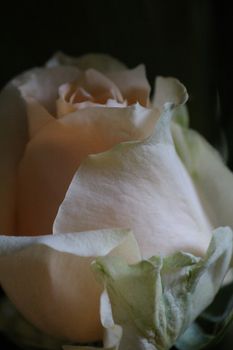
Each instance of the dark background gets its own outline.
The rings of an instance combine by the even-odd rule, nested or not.
[[[188,104],[191,116],[191,126],[198,130],[213,144],[221,150],[226,142],[229,150],[228,164],[233,169],[233,140],[232,136],[233,126],[232,88],[233,80],[233,39],[232,35],[233,19],[233,13],[230,7],[230,1],[193,0],[121,0],[51,1],[34,1],[28,2],[12,2],[1,7],[0,18],[0,43],[1,47],[0,64],[1,69],[0,82],[0,88],[14,76],[26,69],[43,64],[55,51],[60,50],[72,55],[80,55],[90,52],[98,52],[111,54],[132,67],[140,63],[145,63],[148,77],[152,85],[156,75],[171,75],[180,79],[187,87],[190,97]],[[4,348],[3,342],[0,349]]]

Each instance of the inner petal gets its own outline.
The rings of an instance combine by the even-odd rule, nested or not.
[[[87,92],[84,88],[78,86],[72,95],[69,102],[74,103],[82,102],[87,101],[87,100],[92,101],[94,100],[91,94]]]
[[[124,104],[124,100],[122,95],[117,85],[108,78],[101,73],[93,69],[90,69],[81,73],[79,78],[72,82],[64,84],[59,88],[59,97],[57,101],[57,116],[60,117],[79,109],[101,105],[106,105],[110,99],[111,100],[116,101],[117,104]]]

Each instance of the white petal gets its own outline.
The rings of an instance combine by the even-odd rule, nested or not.
[[[81,162],[88,154],[102,152],[123,141],[132,140],[139,140],[149,136],[156,120],[158,116],[156,112],[144,108],[139,105],[132,106],[127,108],[93,108],[81,110],[57,120],[52,118],[44,108],[34,102],[30,102],[28,109],[29,116],[33,123],[31,123],[34,135],[28,144],[19,169],[18,214],[18,234],[24,235],[47,234],[51,232],[52,228],[52,224],[55,218],[58,208],[64,197],[71,180]]]
[[[99,316],[99,301],[101,289],[93,276],[90,266],[91,261],[98,256],[104,256],[108,254],[121,256],[131,263],[139,261],[140,257],[136,242],[132,235],[127,231],[110,229],[106,230],[91,232],[75,233],[37,237],[16,237],[0,236],[0,282],[3,289],[22,314],[35,325],[43,331],[57,337],[74,341],[90,341],[101,339],[102,333]]]
[[[131,228],[134,232],[143,256],[148,257],[155,254],[168,254],[179,250],[183,250],[200,255],[204,254],[208,246],[211,236],[211,229],[202,208],[191,180],[176,153],[172,141],[170,133],[170,111],[166,111],[156,125],[154,135],[145,142],[133,142],[123,143],[114,147],[111,151],[96,155],[89,156],[82,164],[73,179],[62,204],[59,209],[54,225],[54,233],[80,231],[101,228],[118,227]]]

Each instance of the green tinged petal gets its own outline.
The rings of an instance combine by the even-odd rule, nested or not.
[[[175,123],[172,124],[172,133],[177,152],[192,178],[197,190],[204,209],[213,227],[218,227],[224,225],[228,225],[233,228],[233,218],[232,214],[233,200],[233,193],[231,190],[233,187],[233,174],[225,165],[219,153],[200,135],[196,132],[188,128],[182,127]]]
[[[109,229],[75,233],[30,237],[0,236],[0,283],[3,290],[22,315],[39,329],[54,337],[80,342],[95,341],[102,338],[102,328],[99,313],[99,301],[102,290],[100,285],[96,282],[90,267],[91,262],[97,257],[109,254],[123,256],[130,263],[140,261],[140,253],[133,235],[129,230],[117,229]]]
[[[213,237],[205,257],[201,259],[189,254],[181,252],[164,258],[156,256],[134,265],[129,265],[117,257],[110,257],[98,258],[93,265],[93,269],[106,288],[111,304],[111,310],[114,322],[122,327],[122,336],[120,340],[119,349],[124,350],[132,349],[136,350],[151,349],[164,350],[170,348],[193,321],[212,301],[217,292],[228,269],[232,254],[232,231],[228,228],[220,228],[213,233]]]
[[[188,110],[186,105],[180,105],[174,110],[173,117],[173,121],[180,125],[181,127],[185,127],[188,128],[189,126],[189,117]]]

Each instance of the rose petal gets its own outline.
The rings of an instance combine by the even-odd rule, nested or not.
[[[19,177],[18,227],[18,234],[27,234],[31,235],[40,234],[48,234],[52,229],[52,224],[57,212],[59,206],[65,195],[65,193],[74,174],[83,158],[92,153],[102,152],[123,141],[144,139],[150,135],[157,117],[156,111],[153,112],[138,105],[126,108],[94,108],[81,110],[57,120],[52,118],[48,114],[46,110],[33,100],[28,100],[28,108],[29,118],[36,123],[30,127],[38,130],[28,144],[20,166]]]
[[[123,70],[119,72],[111,72],[106,74],[119,88],[125,100],[127,99],[128,105],[133,104],[137,102],[146,107],[149,105],[150,90],[150,86],[147,80],[145,70],[145,65],[140,65],[133,69]]]
[[[172,128],[174,141],[179,155],[193,179],[205,210],[213,226],[216,227],[224,225],[230,225],[233,229],[233,218],[232,214],[233,200],[233,174],[225,165],[220,155],[203,137],[193,130],[174,124]]]
[[[124,101],[123,100],[121,92],[117,86],[106,76],[96,70],[92,69],[87,69],[84,74],[83,79],[77,80],[77,84],[83,88],[89,93],[91,94],[96,102],[105,103],[106,99],[108,98],[112,98],[120,102]]]
[[[161,110],[162,110],[165,103],[171,103],[175,106],[186,103],[188,96],[185,86],[176,79],[172,77],[167,77],[167,78],[158,76],[160,77],[156,77],[154,95],[152,99],[153,105],[157,108]]]
[[[47,63],[46,62],[47,67],[54,67],[63,65],[74,66],[78,67],[78,69],[85,70],[92,68],[97,70],[103,73],[114,71],[118,71],[123,70],[127,68],[123,63],[109,55],[103,54],[87,54],[82,56],[76,57],[69,56],[61,52],[57,52],[53,57],[49,59]]]
[[[40,103],[51,113],[55,116],[56,106],[56,102],[58,95],[58,90],[59,86],[65,83],[72,81],[76,79],[80,76],[81,72],[77,68],[73,67],[62,67],[58,67],[50,68],[35,68],[31,70],[27,71],[14,79],[12,83],[20,90],[24,97],[32,97]]]
[[[204,254],[208,246],[211,236],[211,228],[204,213],[191,180],[175,151],[170,132],[170,110],[166,110],[156,125],[154,135],[145,142],[133,142],[123,143],[104,153],[90,156],[83,162],[73,179],[62,204],[59,209],[54,225],[54,233],[86,230],[113,227],[128,227],[132,229],[139,244],[143,257],[148,257],[155,254],[169,254],[179,250],[183,250],[200,255]]]
[[[93,341],[102,338],[102,329],[99,318],[99,301],[101,288],[93,276],[90,266],[91,261],[97,256],[114,255],[121,256],[131,264],[140,260],[140,256],[136,242],[131,233],[126,230],[117,230],[111,229],[99,231],[45,236],[32,238],[0,236],[0,282],[5,292],[23,315],[41,330],[54,336],[74,341]]]
[[[76,66],[80,69],[87,70],[91,68],[96,70],[102,73],[109,78],[117,85],[121,92],[124,98],[128,100],[128,104],[133,104],[137,102],[144,106],[148,106],[149,100],[150,90],[150,86],[146,78],[145,69],[144,65],[140,65],[133,69],[127,69],[127,67],[117,60],[110,56],[97,54],[91,54],[82,56],[77,58],[66,55],[60,52],[58,52],[47,62],[47,66],[51,67],[63,65],[72,65]]]
[[[16,195],[16,185],[17,167],[23,153],[27,139],[27,131],[26,112],[24,102],[16,88],[9,84],[0,92],[0,160],[1,158],[0,167],[0,176],[1,180],[0,189],[0,205],[1,209],[0,214],[0,232],[11,234],[15,231],[15,217]]]
[[[28,127],[29,131],[29,135],[30,139],[34,137],[35,135],[39,133],[39,131],[49,123],[53,123],[55,126],[55,121],[54,119],[44,107],[37,102],[34,98],[29,97],[25,98],[25,99],[27,110]]]
[[[57,118],[63,117],[64,116],[70,113],[74,112],[79,109],[82,109],[78,107],[80,106],[75,106],[75,105],[69,102],[64,101],[64,99],[60,98],[56,101],[56,114]]]
[[[89,102],[93,102],[92,106],[104,104],[110,99],[116,100],[121,103],[123,102],[123,98],[121,93],[118,87],[111,80],[101,73],[93,69],[90,69],[79,75],[81,76],[73,82],[62,85],[59,89],[59,95],[60,97],[57,102],[57,114],[59,117],[75,110],[80,108],[79,107],[83,108],[82,104],[86,105],[85,104]]]
[[[58,98],[57,103],[57,117],[60,118],[76,111],[82,109],[99,107],[103,108],[108,107],[113,108],[120,108],[127,107],[127,103],[125,102],[120,103],[115,100],[111,99],[108,99],[106,103],[104,105],[102,104],[97,103],[89,101],[82,102],[73,104],[65,102],[64,100]]]

